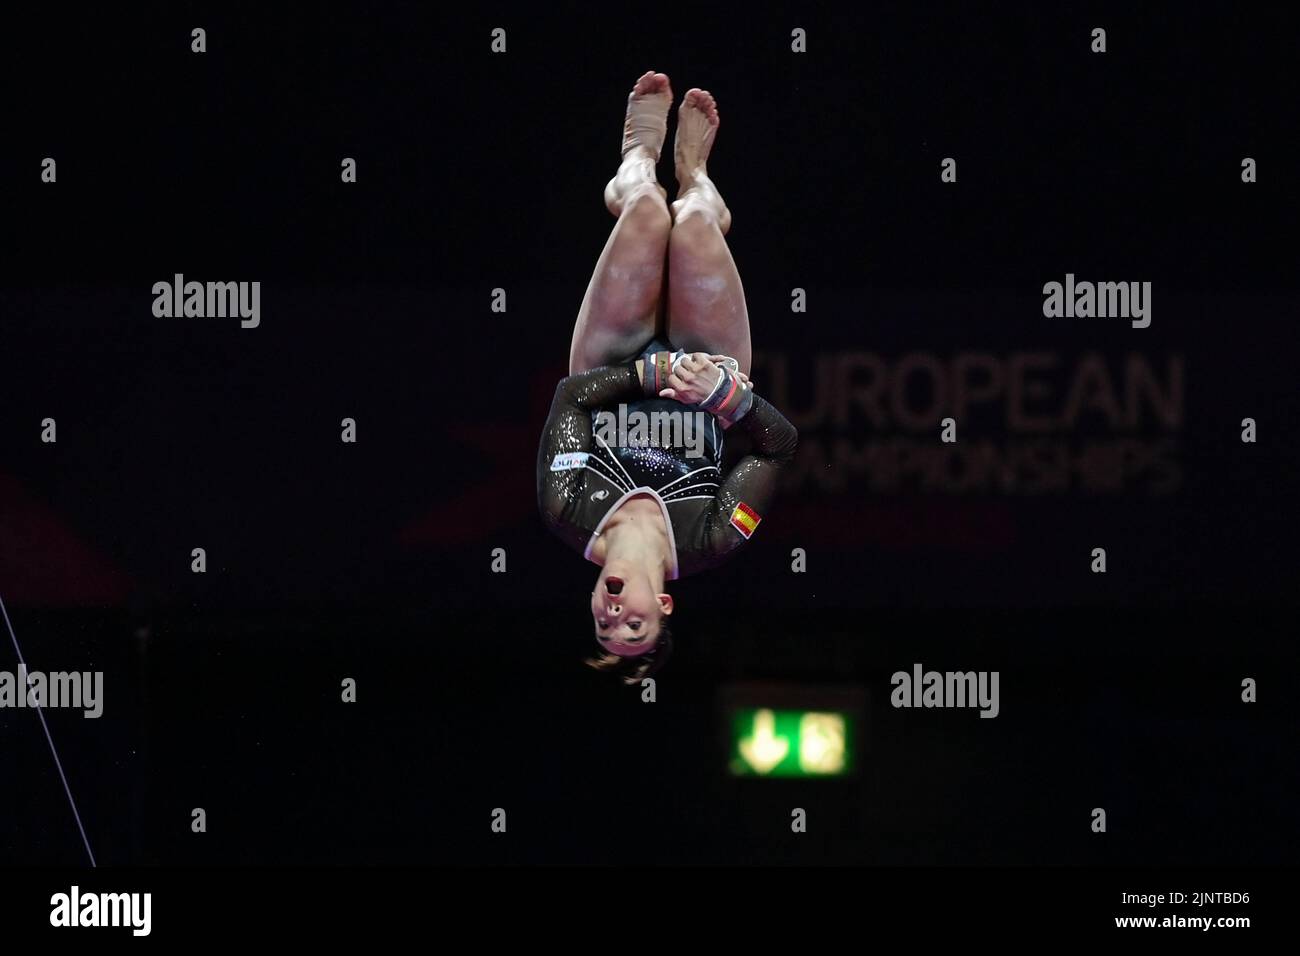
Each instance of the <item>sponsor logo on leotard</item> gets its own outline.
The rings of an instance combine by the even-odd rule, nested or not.
[[[590,500],[601,501],[608,497],[609,493],[608,490],[601,489],[592,493]]]
[[[549,469],[553,472],[583,468],[587,463],[589,455],[585,452],[574,452],[555,455]]]

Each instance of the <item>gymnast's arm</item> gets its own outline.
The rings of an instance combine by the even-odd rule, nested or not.
[[[639,363],[630,362],[622,365],[599,367],[566,377],[559,382],[541,439],[537,465],[537,492],[539,509],[548,526],[554,527],[560,523],[564,509],[571,499],[571,491],[581,484],[582,477],[581,456],[589,451],[592,440],[591,411],[621,401],[632,401],[643,396]]]
[[[798,441],[797,430],[773,405],[757,395],[753,395],[752,405],[745,415],[732,424],[730,433],[743,432],[749,435],[752,443],[751,452],[742,458],[726,477],[711,511],[706,528],[710,550],[717,555],[728,554],[748,538],[731,524],[731,518],[738,504],[742,503],[761,518],[766,514],[775,497],[779,475],[793,459]]]

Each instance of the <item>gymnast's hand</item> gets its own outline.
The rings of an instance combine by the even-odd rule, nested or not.
[[[707,398],[717,385],[722,373],[718,366],[714,364],[707,353],[697,352],[686,355],[669,377],[669,387],[662,389],[658,394],[663,398],[674,399],[684,404],[696,404]]]
[[[726,360],[732,364],[734,368],[736,361],[728,356],[718,354],[708,355],[709,360],[716,365]],[[749,376],[745,373],[736,369],[736,375],[741,385],[752,388],[752,385]]]

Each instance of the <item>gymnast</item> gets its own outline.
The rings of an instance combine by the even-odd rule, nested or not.
[[[662,667],[673,646],[667,622],[675,607],[664,583],[718,565],[749,539],[769,510],[781,468],[793,459],[797,431],[776,408],[755,393],[749,377],[751,358],[750,326],[741,280],[725,239],[732,218],[705,166],[720,124],[716,101],[708,91],[690,88],[678,109],[674,151],[678,196],[670,205],[656,173],[673,95],[667,75],[650,71],[639,78],[628,98],[619,170],[604,189],[605,204],[617,220],[597,262],[577,317],[570,349],[569,376],[560,381],[541,440],[537,467],[539,508],[547,528],[600,569],[590,605],[600,652],[587,663],[633,684]],[[655,416],[690,414],[707,418],[702,451],[640,441],[611,443],[592,424],[618,406]],[[723,439],[730,428],[749,436],[751,449],[725,476],[722,470]]]

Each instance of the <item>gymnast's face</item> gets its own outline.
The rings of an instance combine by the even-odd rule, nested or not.
[[[611,568],[607,566],[601,570],[591,602],[596,638],[604,650],[619,656],[637,656],[651,650],[656,644],[662,617],[672,613],[672,597],[666,593],[655,593],[648,575],[631,568]]]

